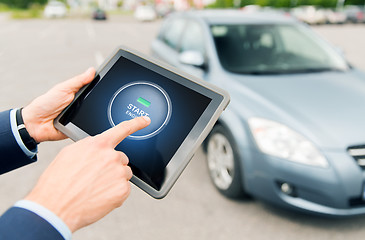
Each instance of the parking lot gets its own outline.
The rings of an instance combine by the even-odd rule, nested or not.
[[[200,149],[168,196],[162,200],[154,200],[136,187],[132,188],[131,196],[122,207],[116,210],[99,222],[74,234],[73,240],[98,240],[141,239],[145,240],[182,239],[214,240],[219,239],[283,239],[362,239],[365,235],[365,216],[342,219],[334,219],[305,215],[276,208],[256,200],[234,201],[226,199],[215,190],[209,179],[204,155]],[[0,16],[0,111],[25,105],[57,83],[82,72],[90,66],[98,67],[117,45],[125,45],[148,54],[151,41],[156,35],[161,22],[140,23],[128,16],[114,16],[106,22],[97,22],[87,19],[39,20],[16,21]],[[55,143],[42,143],[39,148],[39,162],[1,176],[0,199],[0,211],[3,212],[16,201],[24,197],[30,190],[41,173],[64,146],[71,143],[70,139]],[[342,50],[352,64],[365,70],[365,50],[363,46],[365,37],[365,25],[349,25],[314,26],[317,32]]]

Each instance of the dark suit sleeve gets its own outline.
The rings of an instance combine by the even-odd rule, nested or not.
[[[0,112],[0,174],[2,174],[15,169],[31,163],[36,161],[36,156],[32,159],[27,156],[26,155],[19,146],[12,132],[10,122],[10,111]]]
[[[51,225],[47,221],[40,217],[36,214],[28,210],[21,208],[16,207],[12,207],[0,217],[0,239],[3,240],[64,240],[61,234]]]

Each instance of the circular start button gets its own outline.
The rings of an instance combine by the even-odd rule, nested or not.
[[[151,124],[145,128],[134,133],[127,137],[130,139],[140,140],[149,138],[159,133],[166,126],[170,119],[171,115],[171,101],[166,91],[156,84],[150,82],[141,81],[129,83],[123,86],[115,92],[108,106],[108,118],[110,123],[113,127],[121,122],[142,116],[148,116],[151,120]]]

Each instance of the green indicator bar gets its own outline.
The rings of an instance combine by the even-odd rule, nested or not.
[[[147,107],[149,107],[151,103],[151,102],[148,101],[141,97],[139,97],[137,101]]]

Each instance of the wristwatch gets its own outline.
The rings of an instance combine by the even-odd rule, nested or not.
[[[16,111],[16,116],[17,128],[20,136],[25,146],[31,151],[35,151],[37,147],[38,143],[32,138],[25,127],[22,115],[22,109],[24,108],[21,108]]]

